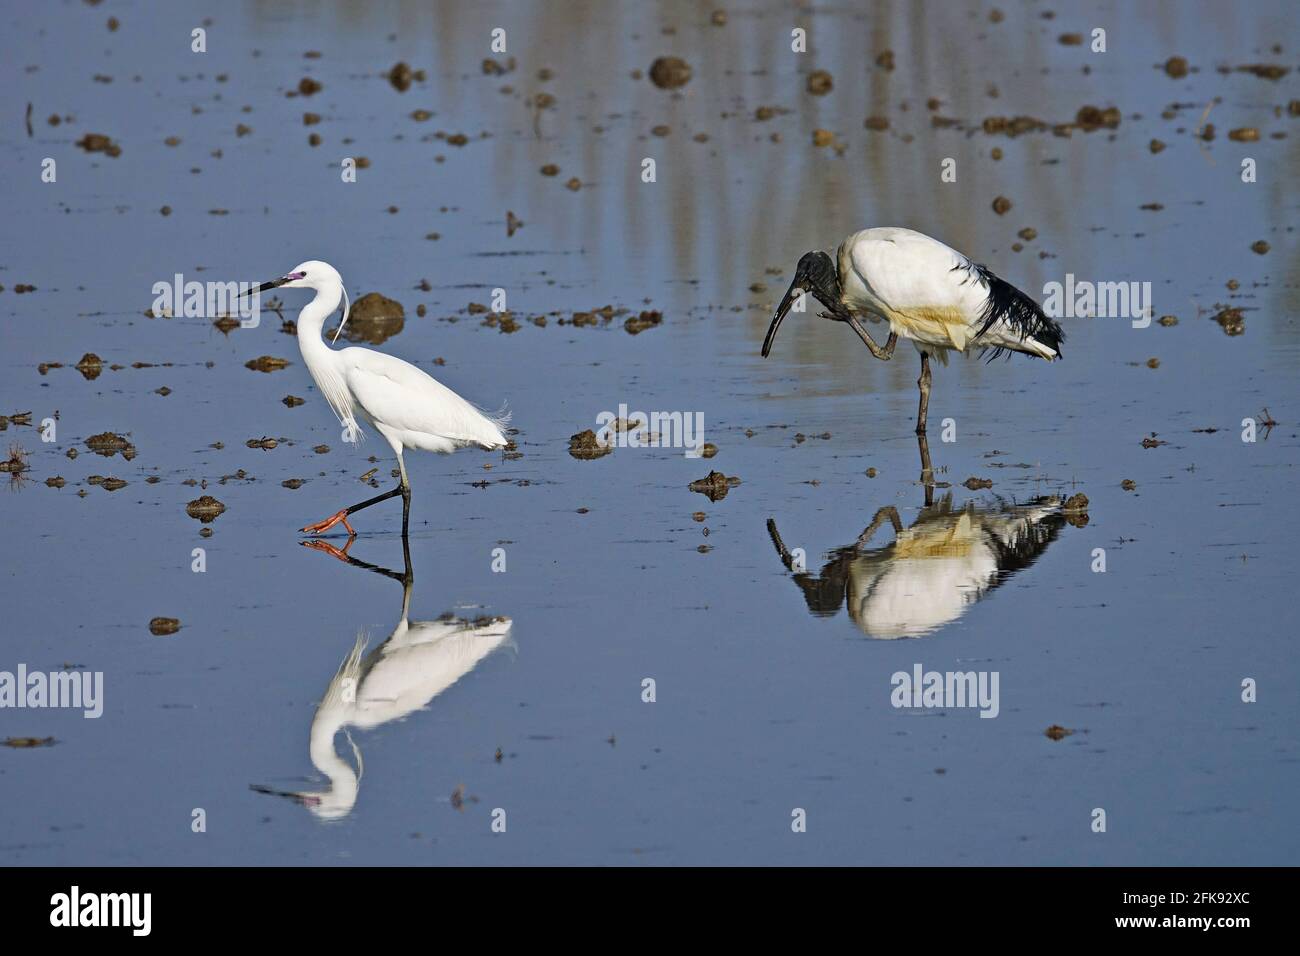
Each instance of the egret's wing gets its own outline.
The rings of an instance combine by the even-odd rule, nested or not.
[[[393,430],[445,440],[459,444],[477,444],[488,448],[502,447],[507,443],[500,429],[501,420],[492,418],[415,366],[391,355],[360,348],[342,349],[345,362],[347,383],[357,403],[372,420]]]

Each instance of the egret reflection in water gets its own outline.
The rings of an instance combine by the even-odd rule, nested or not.
[[[1043,497],[1027,504],[999,503],[993,506],[954,506],[951,492],[931,504],[927,487],[927,503],[911,526],[905,528],[895,506],[881,508],[855,542],[830,552],[828,561],[816,575],[798,568],[771,518],[766,525],[778,553],[803,593],[811,614],[821,617],[834,616],[845,603],[851,619],[866,636],[881,639],[919,637],[954,622],[973,605],[1039,557],[1065,524],[1057,497]],[[894,540],[886,545],[870,547],[871,540],[887,521],[892,527]]]
[[[328,779],[328,788],[318,791],[284,791],[253,785],[255,791],[287,797],[305,805],[320,819],[338,819],[350,813],[356,803],[363,769],[362,751],[353,740],[349,728],[369,730],[424,709],[433,699],[460,680],[493,651],[508,644],[512,619],[498,616],[463,619],[449,613],[431,621],[410,621],[409,614],[414,582],[408,541],[403,537],[404,573],[366,563],[317,539],[302,544],[329,552],[350,564],[390,577],[403,583],[401,616],[390,635],[376,648],[365,654],[367,638],[360,634],[329,683],[311,723],[309,753],[314,767]],[[349,746],[352,762],[339,755],[335,741],[341,730]]]

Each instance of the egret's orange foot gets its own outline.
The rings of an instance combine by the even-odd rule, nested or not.
[[[347,562],[350,560],[347,552],[356,537],[349,537],[342,550],[325,541],[316,539],[300,541],[300,545],[316,550],[324,552],[342,561]]]
[[[350,535],[355,535],[356,533],[349,524],[347,520],[348,512],[345,508],[321,522],[300,529],[302,533],[317,534],[321,534],[341,522]]]

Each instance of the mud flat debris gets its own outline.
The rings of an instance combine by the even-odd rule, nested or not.
[[[1090,517],[1088,512],[1089,500],[1085,494],[1077,493],[1068,498],[1062,506],[1061,512],[1067,522],[1076,528],[1083,528],[1089,523]]]
[[[686,61],[678,57],[672,56],[663,56],[653,61],[649,70],[649,75],[653,84],[662,89],[675,89],[687,84],[692,77],[692,69]]]
[[[516,217],[513,211],[508,210],[506,219],[507,233],[508,237],[512,237],[516,231],[524,225],[523,221]]]
[[[831,131],[823,129],[815,129],[812,134],[812,140],[814,147],[821,148],[834,144],[834,135]]]
[[[1175,55],[1169,57],[1163,65],[1163,70],[1170,78],[1179,79],[1185,77],[1189,71],[1188,61],[1182,56]]]
[[[97,485],[111,492],[126,487],[128,483],[124,480],[114,477],[91,476],[87,478],[87,484]]]
[[[313,452],[317,454],[327,454],[330,450],[330,446],[323,444],[321,444],[313,447]]]
[[[1242,127],[1230,130],[1228,134],[1229,140],[1237,142],[1257,142],[1260,138],[1260,134],[1258,129],[1254,127]]]
[[[27,454],[21,447],[15,444],[10,447],[8,458],[0,462],[0,472],[8,473],[16,477],[29,468],[26,460]]]
[[[1244,334],[1244,317],[1242,309],[1234,307],[1225,307],[1211,318],[1217,322],[1228,336],[1238,336]]]
[[[3,741],[3,745],[11,748],[20,749],[24,749],[48,746],[52,746],[57,742],[53,736],[41,738],[33,737],[6,737]]]
[[[869,130],[876,131],[884,131],[889,129],[890,124],[887,117],[876,115],[868,117],[864,122],[864,127]]]
[[[123,436],[110,432],[105,432],[88,437],[85,441],[86,448],[105,457],[111,457],[115,454],[122,453],[125,459],[127,451],[131,451],[131,457],[134,457],[134,449],[130,442]]]
[[[1258,63],[1235,66],[1235,72],[1246,73],[1272,81],[1277,81],[1284,77],[1290,72],[1290,68],[1275,64],[1268,64]],[[1231,71],[1229,67],[1222,67],[1219,72],[1226,73]]]
[[[569,454],[576,459],[583,460],[593,460],[604,456],[613,451],[613,444],[602,444],[593,430],[589,429],[569,437]]]
[[[708,459],[715,457],[718,452],[718,448],[714,443],[705,442],[701,451],[701,457]]]
[[[1003,215],[1012,208],[1013,202],[1004,196],[997,196],[992,203],[992,208],[995,213],[999,215]]]
[[[1153,138],[1149,144],[1149,150],[1153,155],[1161,152],[1166,148],[1166,144],[1160,140]]]
[[[1258,240],[1251,245],[1251,250],[1255,253],[1262,256],[1268,253],[1271,247],[1267,241],[1263,240]]]
[[[1154,370],[1159,368],[1161,363],[1158,357],[1151,357],[1145,363],[1147,367]]]
[[[400,303],[377,292],[371,292],[358,299],[352,306],[341,336],[350,341],[362,341],[377,346],[403,330],[405,317],[404,308]],[[332,337],[334,331],[326,332],[327,337]]]
[[[1058,741],[1068,736],[1073,735],[1075,731],[1054,723],[1044,731],[1044,735],[1054,741]]]
[[[1136,482],[1131,479],[1123,479],[1121,482],[1121,489],[1128,491],[1135,491],[1137,486]]]
[[[305,483],[304,479],[292,478],[281,482],[282,487],[292,490],[295,490],[302,487]]]
[[[305,399],[292,395],[287,395],[280,401],[287,407],[291,409],[305,404]]]
[[[212,522],[226,510],[225,504],[210,495],[204,495],[199,498],[188,502],[185,509],[187,514],[205,524]]]
[[[820,96],[829,93],[833,87],[833,76],[826,70],[815,70],[808,75],[806,83],[807,92],[812,95]]]
[[[630,335],[636,335],[648,329],[662,324],[662,314],[658,311],[642,311],[636,316],[628,318],[624,324],[624,328]]]
[[[74,144],[89,153],[102,152],[113,158],[119,157],[122,151],[119,145],[112,141],[109,136],[97,133],[87,133]]]
[[[1153,449],[1169,443],[1167,441],[1161,440],[1156,437],[1156,433],[1152,433],[1151,435],[1143,438],[1141,444],[1144,449]]]
[[[265,355],[252,359],[245,363],[245,367],[251,370],[267,373],[286,368],[290,364],[288,360],[267,355]]]
[[[704,494],[712,501],[717,501],[725,497],[730,489],[741,484],[741,478],[734,476],[730,477],[719,471],[711,471],[705,478],[694,481],[688,486],[690,491]]]
[[[46,487],[61,488],[65,486],[66,482],[61,476],[52,476],[45,480]]]
[[[231,316],[226,315],[220,317],[213,321],[213,326],[224,335],[228,336],[230,332],[239,327],[240,322]]]
[[[1164,315],[1157,320],[1159,325],[1163,327],[1172,327],[1178,324],[1178,318],[1173,315]]]
[[[310,77],[304,77],[299,81],[296,91],[298,95],[305,96],[311,96],[323,89],[323,85],[318,81]]]
[[[271,450],[277,447],[279,443],[277,439],[268,437],[255,438],[246,439],[246,447],[253,449]]]
[[[968,490],[988,489],[993,487],[993,480],[986,478],[981,478],[972,476],[966,480],[963,484]]]
[[[156,636],[165,636],[175,634],[180,630],[181,624],[178,618],[163,617],[159,616],[151,619],[149,623],[149,629],[152,634]]]
[[[88,351],[76,364],[75,367],[83,376],[87,380],[92,380],[98,377],[102,370],[104,365],[103,361],[97,354]]]

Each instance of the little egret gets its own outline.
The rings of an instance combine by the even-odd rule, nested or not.
[[[912,340],[921,357],[920,396],[916,433],[925,434],[931,376],[929,361],[931,354],[946,365],[949,351],[967,352],[970,348],[993,349],[995,355],[1015,351],[1051,361],[1060,357],[1064,331],[1028,296],[985,268],[933,238],[906,228],[882,227],[851,233],[838,247],[835,261],[824,251],[807,252],[798,262],[796,273],[769,326],[761,353],[767,357],[783,319],[800,296],[809,292],[831,311],[821,316],[849,323],[877,359],[889,360],[899,336]],[[889,324],[889,334],[884,346],[878,346],[858,320],[858,313]]]
[[[410,503],[410,487],[402,455],[405,448],[447,453],[472,444],[489,451],[507,446],[502,429],[509,415],[487,415],[417,367],[393,356],[357,346],[333,350],[322,341],[323,321],[344,301],[343,317],[332,341],[336,341],[349,315],[346,294],[339,272],[323,261],[305,261],[280,278],[263,283],[248,294],[279,288],[309,288],[317,293],[298,315],[297,334],[300,350],[311,377],[352,440],[361,438],[358,416],[371,424],[391,445],[399,463],[400,479],[398,487],[342,510],[320,522],[300,529],[305,533],[320,534],[341,522],[350,535],[356,534],[347,519],[356,512],[400,494],[403,499],[403,535],[407,531]]]

